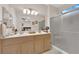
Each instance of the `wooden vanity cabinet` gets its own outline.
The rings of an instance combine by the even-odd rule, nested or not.
[[[43,50],[46,51],[50,49],[51,49],[51,44],[52,46],[51,41],[51,35],[49,34],[50,35],[47,34],[42,36],[43,42]]]
[[[34,36],[34,44],[35,50],[34,48],[35,52],[36,53],[41,53],[46,51],[50,49],[51,49],[51,35],[49,34],[43,34],[45,35],[40,35]]]
[[[50,49],[51,49],[51,41],[50,37],[51,39],[51,34],[43,34],[39,35],[33,35],[29,36],[17,37],[12,38],[0,39],[0,53],[5,54],[33,54],[42,53]]]
[[[17,45],[14,45],[4,46],[2,52],[3,50],[3,54],[19,54],[20,52],[20,47],[17,43]]]
[[[39,53],[43,52],[43,40],[40,35],[36,35],[38,36],[34,36],[34,51],[35,53]]]
[[[22,42],[21,37],[20,39],[18,38],[19,39],[15,38],[5,38],[7,39],[3,39],[2,42],[2,53],[5,54],[19,54],[20,52],[20,46]]]
[[[33,49],[34,51],[33,44],[34,46],[33,41],[33,37],[32,36],[28,37],[30,36],[25,37],[27,36],[23,37],[19,37],[18,39],[18,37],[10,39],[4,39],[3,42],[3,51],[2,49],[3,54],[7,53],[8,54],[17,54],[22,53],[20,54],[28,53],[26,54],[33,53],[34,53]]]
[[[0,39],[0,53],[2,53],[1,49],[2,51],[2,43]]]
[[[33,54],[34,52],[34,41],[32,36],[25,38],[26,39],[21,45],[21,53],[23,54],[27,54],[25,53],[29,54]]]

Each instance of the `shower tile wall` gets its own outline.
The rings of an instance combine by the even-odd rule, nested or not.
[[[59,17],[55,18],[51,18],[50,23],[50,30],[52,33],[52,44],[56,45],[56,43],[57,45],[60,37],[59,33],[60,35],[60,30],[61,26],[60,28],[61,23],[61,18]],[[60,20],[58,20],[59,18]]]
[[[77,12],[73,12],[73,13],[61,16],[62,17],[51,18],[50,23],[52,35],[52,41],[53,43],[52,44],[60,48],[69,53],[79,53],[79,14],[78,16],[79,11],[75,11]]]

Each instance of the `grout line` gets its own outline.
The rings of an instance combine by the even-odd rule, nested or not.
[[[65,51],[61,49],[54,45],[51,46],[60,52],[64,54],[70,54]]]

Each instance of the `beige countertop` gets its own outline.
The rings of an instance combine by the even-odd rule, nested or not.
[[[35,33],[30,34],[28,33],[19,34],[8,36],[7,36],[3,38],[0,39],[2,39],[13,38],[18,37],[29,36],[40,35],[45,34],[49,34],[51,32],[45,33],[47,32],[39,32],[41,33],[37,32]]]

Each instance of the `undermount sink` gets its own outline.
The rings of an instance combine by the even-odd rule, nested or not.
[[[37,32],[29,32],[29,34],[35,34]]]

